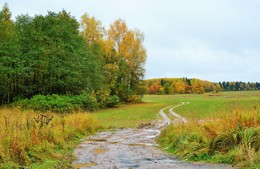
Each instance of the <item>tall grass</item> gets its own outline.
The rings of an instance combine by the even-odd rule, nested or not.
[[[214,118],[201,120],[194,119],[188,123],[170,127],[163,132],[158,141],[171,152],[172,152],[184,159],[197,161],[198,160],[209,161],[234,164],[239,167],[246,168],[260,168],[260,111],[255,108],[251,111],[232,110],[234,111],[231,113],[223,113]]]
[[[51,114],[42,114],[31,112],[24,112],[14,109],[1,109],[0,114],[0,168],[20,168],[29,166],[32,168],[65,168],[68,166],[71,159],[71,153],[75,144],[75,140],[85,134],[93,133],[97,129],[98,125],[96,120],[84,113],[78,114],[63,115]]]

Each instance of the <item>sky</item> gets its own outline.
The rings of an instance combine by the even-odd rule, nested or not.
[[[45,14],[49,11],[59,11],[63,9],[68,11],[80,21],[80,17],[86,12],[90,15],[100,20],[107,29],[111,23],[120,18],[126,21],[129,28],[133,29],[137,28],[143,32],[145,36],[144,45],[147,51],[147,61],[145,66],[146,70],[145,79],[153,78],[172,77],[180,77],[197,78],[214,82],[225,81],[233,81],[256,82],[260,82],[260,24],[259,20],[260,16],[260,0],[156,0],[64,0],[0,0],[0,8],[6,2],[9,6],[14,18],[21,14],[28,14],[31,16],[38,14]]]

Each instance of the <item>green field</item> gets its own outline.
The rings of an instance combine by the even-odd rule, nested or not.
[[[92,113],[92,116],[96,116],[104,127],[135,127],[142,123],[147,123],[158,118],[158,113],[160,109],[170,105],[177,105],[183,102],[190,102],[190,104],[175,109],[176,112],[188,118],[203,118],[213,116],[219,113],[226,112],[230,112],[234,109],[247,110],[252,110],[254,106],[260,106],[260,91],[245,91],[241,92],[223,92],[215,94],[207,93],[199,95],[193,94],[169,95],[145,95],[143,101],[144,103],[137,104],[123,105],[118,108],[108,109],[102,110]]]
[[[260,91],[245,91],[241,92],[223,92],[215,94],[207,93],[199,95],[193,94],[171,95],[146,95],[143,100],[143,103],[137,104],[123,105],[118,108],[102,110],[90,114],[96,117],[104,128],[117,128],[136,127],[142,123],[147,123],[157,119],[159,110],[170,105],[177,105],[183,102],[191,102],[173,110],[190,121],[186,124],[181,124],[177,126],[172,125],[164,130],[158,141],[165,150],[176,155],[185,160],[197,161],[201,161],[232,164],[241,168],[251,168],[253,169],[260,168],[260,106]],[[166,108],[165,113],[168,113]]]

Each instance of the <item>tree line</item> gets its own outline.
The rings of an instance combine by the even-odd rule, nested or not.
[[[219,84],[221,87],[223,91],[241,91],[256,90],[260,90],[260,83],[258,82],[244,82],[238,81],[240,82],[236,81],[238,82],[219,82]]]
[[[128,28],[124,20],[119,19],[112,23],[108,29],[104,29],[101,22],[94,17],[84,14],[79,22],[65,10],[58,12],[49,12],[45,15],[37,15],[33,16],[25,15],[16,16],[15,22],[11,18],[11,13],[6,3],[0,12],[0,100],[1,104],[10,103],[18,99],[25,98],[31,98],[36,95],[49,95],[53,94],[66,95],[79,95],[83,93],[88,95],[95,96],[97,100],[101,102],[112,96],[117,96],[123,102],[131,102],[136,95],[141,95],[144,93],[142,81],[144,74],[144,66],[146,59],[146,51],[143,45],[144,35],[137,29],[133,30]]]
[[[203,80],[192,78],[194,79],[184,78],[163,78],[161,79],[153,79],[145,80],[145,85],[147,90],[147,94],[182,94],[186,93],[187,94],[192,93],[201,94],[207,92],[212,92],[216,93],[220,91],[237,91],[260,90],[260,83],[249,82],[245,83],[246,82],[223,82],[215,83]]]

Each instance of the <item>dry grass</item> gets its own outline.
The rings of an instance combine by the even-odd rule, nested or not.
[[[230,113],[222,113],[217,118],[205,119],[201,121],[194,119],[187,124],[182,124],[176,127],[173,126],[165,130],[159,140],[164,146],[169,146],[168,150],[176,154],[185,159],[192,160],[200,160],[226,163],[230,163],[243,168],[260,168],[260,111],[256,107],[251,111],[242,111],[237,109]]]
[[[49,168],[63,168],[67,165],[69,165],[69,159],[68,153],[76,143],[72,143],[82,135],[94,132],[98,126],[97,121],[91,117],[91,118],[85,113],[65,115],[59,115],[50,113],[46,114],[39,114],[32,112],[22,112],[16,109],[10,109],[4,108],[0,110],[0,168],[15,168],[31,166],[31,165],[38,166],[45,165]],[[62,163],[57,161],[65,160],[68,162]]]

